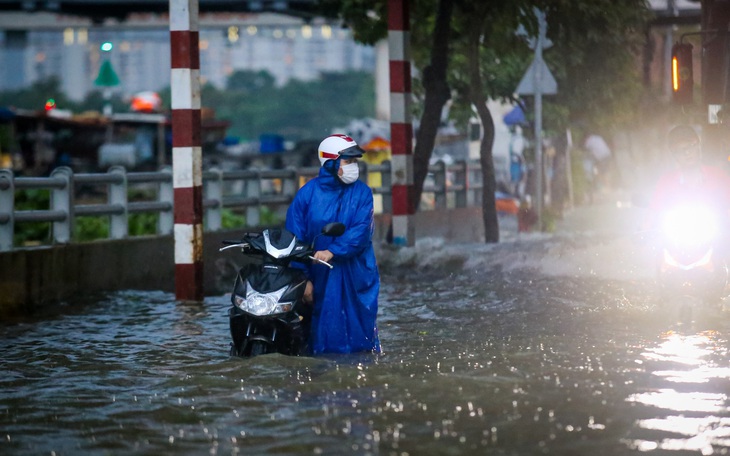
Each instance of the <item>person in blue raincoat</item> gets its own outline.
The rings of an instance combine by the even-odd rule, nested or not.
[[[315,239],[315,258],[333,264],[332,269],[315,261],[307,267],[306,273],[309,280],[304,298],[313,302],[313,311],[310,338],[310,350],[313,354],[330,353],[381,352],[376,321],[380,279],[372,242],[373,226],[373,198],[371,189],[358,178],[359,172],[357,160],[364,152],[348,135],[330,135],[319,144],[318,153],[321,166],[318,176],[305,184],[297,193],[287,212],[285,228],[307,243]],[[344,234],[338,237],[318,236],[325,225],[332,222],[342,222],[346,228]]]

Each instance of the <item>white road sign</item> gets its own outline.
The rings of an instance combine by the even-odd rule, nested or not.
[[[535,95],[535,73],[536,69],[535,60],[533,61],[521,80],[515,92],[520,95]],[[540,93],[547,95],[557,94],[557,82],[544,61],[541,61],[541,74]]]

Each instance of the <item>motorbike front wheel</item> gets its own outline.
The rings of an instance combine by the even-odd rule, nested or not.
[[[249,352],[251,357],[252,357],[269,353],[269,346],[267,343],[260,341],[253,341],[251,344],[250,350]]]

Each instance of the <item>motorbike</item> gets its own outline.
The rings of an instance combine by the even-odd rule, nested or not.
[[[715,211],[701,205],[686,205],[673,208],[664,214],[660,221],[658,281],[663,302],[679,304],[679,321],[691,322],[694,315],[699,309],[710,309],[718,306],[727,293],[728,281],[730,277],[726,258],[721,253],[721,224]]]
[[[298,356],[307,353],[311,320],[312,306],[303,300],[307,280],[302,269],[292,266],[293,262],[304,263],[316,261],[332,268],[331,264],[314,258],[314,240],[310,243],[303,242],[285,229],[276,228],[244,234],[240,240],[226,240],[220,251],[239,247],[249,262],[239,269],[231,296],[231,306],[228,311],[231,340],[230,356],[249,357],[270,353]],[[341,223],[331,223],[326,225],[318,236],[341,236],[346,227]]]

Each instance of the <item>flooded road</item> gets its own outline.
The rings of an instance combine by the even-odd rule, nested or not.
[[[678,327],[656,302],[648,257],[641,239],[626,234],[628,228],[593,221],[589,213],[587,221],[571,220],[578,230],[508,239],[497,245],[449,245],[437,240],[425,240],[412,249],[380,252],[382,279],[379,322],[384,354],[299,358],[270,355],[247,360],[228,358],[228,296],[206,298],[202,304],[178,303],[171,294],[131,291],[87,298],[61,308],[56,316],[1,326],[0,453],[17,455],[126,454],[205,454],[522,455],[544,454],[565,455],[709,455],[730,453],[730,325],[727,311],[706,317],[691,327]]]

